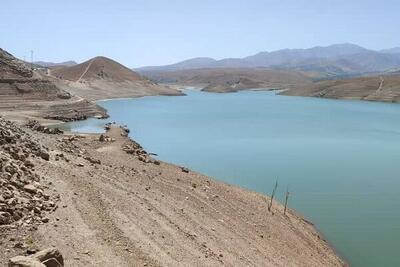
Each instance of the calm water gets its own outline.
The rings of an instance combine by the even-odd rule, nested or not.
[[[276,178],[280,178],[278,194],[281,200],[288,186],[291,193],[290,206],[312,220],[343,257],[353,266],[400,266],[399,248],[400,230],[400,105],[278,96],[270,92],[243,92],[232,94],[220,94],[204,93],[191,90],[186,97],[149,97],[131,100],[114,100],[99,103],[109,111],[111,121],[127,124],[131,130],[131,136],[142,144],[147,151],[157,153],[160,159],[189,167],[223,181],[261,192],[270,194]],[[105,122],[96,119],[71,124],[74,131],[92,132],[99,131]]]

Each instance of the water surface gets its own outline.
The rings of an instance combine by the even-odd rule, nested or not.
[[[98,102],[109,111],[111,121],[127,124],[131,130],[130,136],[143,145],[147,151],[157,153],[162,160],[186,166],[220,180],[264,193],[270,194],[278,176],[278,198],[283,199],[286,188],[291,192],[289,205],[312,220],[343,257],[353,266],[400,266],[398,242],[400,238],[400,181],[399,177],[400,167],[400,105],[354,101],[346,101],[280,96],[270,92],[243,92],[232,94],[220,94],[206,93],[190,90],[185,97],[148,97],[130,100],[115,100]],[[74,131],[97,132],[106,121],[92,119],[70,124]]]

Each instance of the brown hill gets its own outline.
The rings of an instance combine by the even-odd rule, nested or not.
[[[281,93],[286,95],[307,96],[340,99],[351,99],[388,102],[400,102],[400,75],[388,75],[386,76],[360,77],[348,79],[336,80],[331,80],[316,82],[310,85],[304,86],[301,85]]]
[[[73,96],[69,93],[56,86],[53,82],[46,78],[39,72],[31,69],[29,65],[16,58],[4,50],[0,49],[0,109],[3,115],[9,115],[15,118],[24,113],[23,117],[30,116],[39,117],[59,118],[65,120],[71,120],[88,116],[101,116],[105,115],[105,111],[93,103],[87,101]]]
[[[99,80],[100,79],[109,80],[114,82],[135,81],[142,79],[140,75],[126,67],[117,62],[112,60],[105,57],[96,57],[80,64],[74,66],[57,68],[52,71],[52,75],[57,77],[61,79],[78,82],[83,81]]]
[[[278,70],[262,69],[252,69],[246,68],[240,69],[228,68],[226,69],[206,69],[186,70],[162,72],[153,71],[145,72],[143,73],[156,82],[173,83],[184,85],[197,86],[202,87],[204,91],[219,92],[232,92],[240,90],[259,88],[276,89],[285,89],[300,85],[306,85],[311,83],[311,78],[300,72]]]
[[[143,77],[130,69],[115,61],[105,57],[96,57],[83,63],[74,66],[57,68],[50,70],[50,74],[61,82],[67,85],[65,89],[75,94],[91,99],[117,98],[126,97],[135,97],[149,95],[180,95],[181,93],[174,89],[156,84]]]

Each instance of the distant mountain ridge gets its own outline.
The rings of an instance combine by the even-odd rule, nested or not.
[[[189,69],[196,68],[194,69],[201,68],[206,68],[211,64],[212,64],[218,60],[214,60],[216,59],[205,57],[200,57],[196,58],[190,59],[184,61],[178,62],[179,63],[163,66],[152,66],[144,67],[140,68],[140,70],[145,71],[150,70],[148,71],[159,70],[180,70]]]
[[[57,63],[51,62],[39,61],[35,61],[34,64],[37,65],[48,68],[51,67],[55,67],[64,66],[68,67],[77,65],[78,63],[74,61],[68,61]]]
[[[381,53],[396,54],[400,54],[400,47],[395,47],[393,48],[381,50],[380,51]]]
[[[170,65],[145,67],[134,69],[140,73],[144,73],[154,71],[170,71],[209,68],[262,68],[324,72],[333,75],[340,75],[362,73],[389,71],[400,68],[400,48],[395,48],[378,51],[370,50],[354,44],[344,43],[324,47],[320,46],[306,49],[286,49],[270,52],[261,52],[254,55],[242,58],[229,58],[218,60],[210,58],[198,58],[190,59]]]

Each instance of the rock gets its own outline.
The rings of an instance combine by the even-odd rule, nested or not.
[[[28,248],[26,251],[26,254],[31,255],[36,253],[39,252],[35,249]]]
[[[29,168],[30,168],[34,167],[34,163],[33,165],[32,161],[28,160],[25,160],[24,163],[25,166]]]
[[[126,137],[127,137],[130,132],[129,128],[126,126],[120,126],[120,128],[121,128],[123,132],[122,131],[121,136]]]
[[[37,192],[37,188],[32,184],[27,184],[29,185],[26,185],[23,187],[25,191],[30,192],[28,193],[35,194]]]
[[[27,127],[35,131],[42,132],[48,134],[61,134],[64,132],[58,128],[51,128],[40,125],[39,121],[35,120],[29,120],[26,124]]]
[[[42,150],[42,152],[41,150],[39,156],[43,159],[47,161],[51,158],[50,157],[49,153],[47,153],[47,152]]]
[[[64,260],[60,252],[55,248],[49,248],[44,250],[43,250],[29,256],[17,256],[9,260],[8,267],[60,267],[64,266]]]
[[[43,261],[42,264],[43,264],[47,267],[61,267],[64,265],[60,265],[62,264],[54,258],[50,258],[50,259]]]
[[[101,164],[101,161],[100,160],[89,157],[84,157],[84,159],[85,159],[91,163],[94,164]]]
[[[102,133],[99,138],[100,143],[101,142],[104,142],[105,141],[105,137]]]
[[[26,246],[22,243],[20,242],[16,242],[18,243],[14,244],[14,248],[18,248],[21,249],[25,247]]]
[[[189,169],[185,167],[181,167],[182,172],[189,173]]]
[[[11,219],[11,217],[10,213],[6,212],[0,212],[0,225],[4,225],[9,223]]]
[[[47,267],[44,264],[36,260],[29,257],[21,256],[17,256],[15,257],[14,257],[9,260],[8,267]]]

